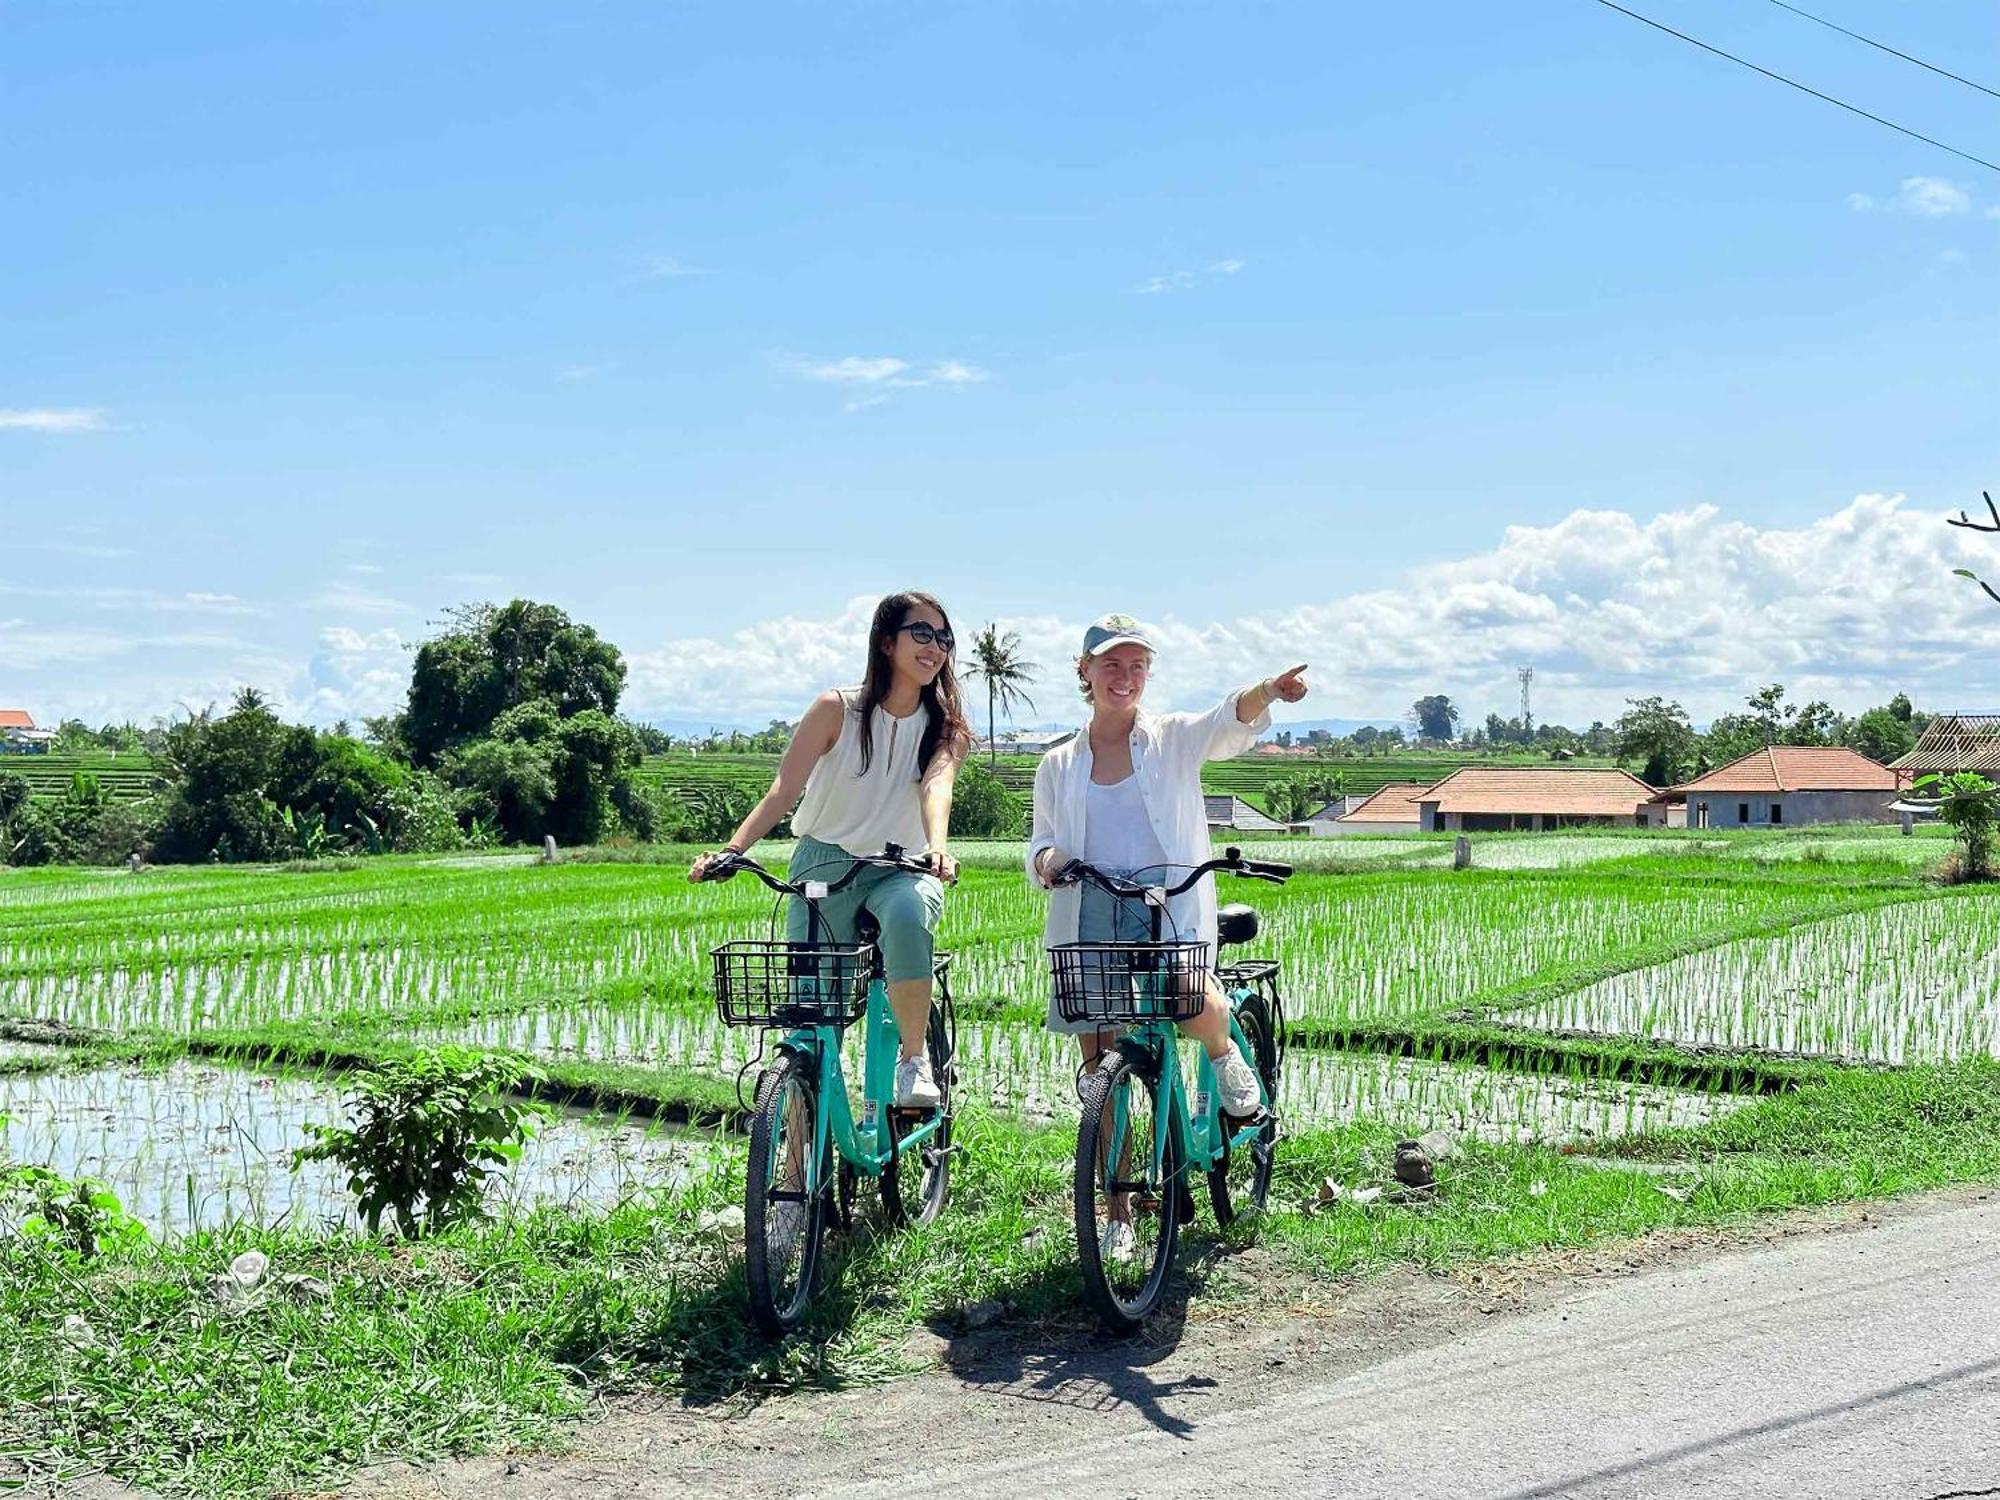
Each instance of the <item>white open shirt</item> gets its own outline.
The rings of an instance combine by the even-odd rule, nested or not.
[[[1169,863],[1188,867],[1206,861],[1212,854],[1200,776],[1204,762],[1245,753],[1271,725],[1268,709],[1249,725],[1237,719],[1238,692],[1204,713],[1138,714],[1130,740],[1134,773],[1150,822]],[[1034,867],[1040,852],[1055,846],[1075,857],[1084,849],[1087,799],[1093,760],[1087,728],[1043,757],[1035,778],[1032,834],[1027,853],[1028,878],[1040,888]],[[1213,962],[1217,928],[1215,883],[1212,874],[1171,902],[1163,936],[1207,942]],[[1076,941],[1082,888],[1072,884],[1051,891],[1044,935],[1045,946]]]

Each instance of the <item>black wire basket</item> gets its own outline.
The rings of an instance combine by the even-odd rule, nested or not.
[[[714,987],[719,1017],[727,1025],[765,1027],[847,1026],[864,1015],[875,958],[874,944],[812,944],[783,941],[745,940],[726,943],[711,950],[714,966]]]
[[[1095,1022],[1109,1025],[1191,1020],[1205,1008],[1210,946],[1203,942],[1077,942],[1052,946],[1050,955],[1058,1015],[1067,1023]]]

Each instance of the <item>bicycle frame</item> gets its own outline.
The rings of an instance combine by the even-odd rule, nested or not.
[[[780,1048],[801,1054],[815,1063],[819,1084],[813,1149],[808,1166],[808,1193],[823,1188],[835,1152],[864,1176],[878,1176],[892,1164],[899,1150],[915,1149],[939,1130],[944,1116],[930,1111],[897,1142],[890,1131],[888,1116],[893,1095],[895,1066],[900,1053],[900,1032],[888,1005],[885,981],[875,978],[869,988],[862,1084],[862,1115],[858,1122],[853,1114],[842,1059],[840,1029],[827,1026],[801,1028],[786,1035]]]
[[[1267,1123],[1257,1119],[1229,1131],[1225,1117],[1215,1103],[1215,1069],[1204,1048],[1199,1053],[1191,1101],[1180,1062],[1180,1036],[1171,1022],[1154,1022],[1122,1034],[1120,1041],[1133,1041],[1152,1056],[1159,1068],[1162,1106],[1181,1147],[1181,1159],[1189,1172],[1206,1172],[1222,1158],[1225,1150],[1249,1144]],[[1116,1102],[1109,1160],[1121,1160],[1128,1128],[1128,1101],[1122,1092]],[[1225,992],[1231,1006],[1230,1037],[1232,1045],[1242,1047],[1248,1041],[1236,1019],[1236,1007],[1255,991],[1246,987]],[[1164,1175],[1165,1136],[1155,1140],[1153,1170]],[[1270,1103],[1259,1078],[1260,1102],[1268,1114]]]

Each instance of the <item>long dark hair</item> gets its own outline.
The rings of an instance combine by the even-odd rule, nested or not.
[[[902,591],[883,598],[875,611],[869,633],[867,663],[855,712],[860,716],[861,776],[866,774],[872,760],[872,710],[886,698],[893,677],[886,660],[894,647],[896,635],[916,607],[934,609],[950,631],[949,615],[936,597],[920,591]],[[970,727],[963,708],[950,654],[934,679],[920,690],[921,702],[930,711],[917,758],[919,778],[927,769],[940,744],[949,736],[952,744],[970,738]]]

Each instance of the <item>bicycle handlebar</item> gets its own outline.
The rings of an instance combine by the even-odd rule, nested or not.
[[[1278,884],[1284,883],[1293,873],[1293,867],[1275,862],[1245,860],[1238,848],[1228,847],[1220,859],[1212,859],[1192,868],[1184,880],[1163,890],[1166,896],[1177,896],[1190,889],[1209,873],[1219,871]],[[1152,887],[1135,884],[1096,868],[1079,859],[1072,859],[1052,877],[1051,885],[1065,885],[1088,881],[1117,898],[1144,898]]]
[[[725,881],[742,871],[750,873],[775,892],[811,900],[805,886],[822,882],[794,882],[779,879],[747,854],[727,854],[710,865],[700,878],[700,882]],[[855,879],[864,868],[875,867],[898,869],[917,874],[933,874],[933,870],[929,862],[908,857],[901,846],[891,843],[876,855],[852,856],[850,866],[838,879],[823,883],[829,896],[843,889]]]

